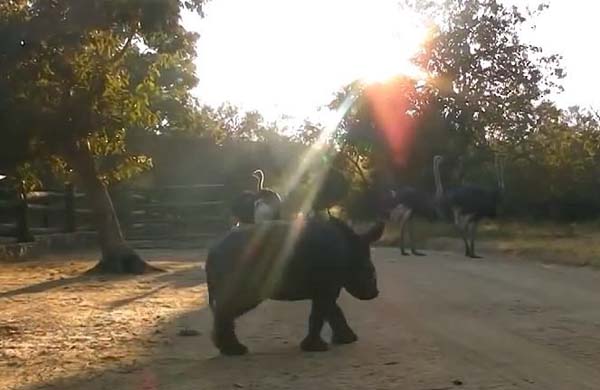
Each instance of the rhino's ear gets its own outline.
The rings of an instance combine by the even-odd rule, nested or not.
[[[383,221],[379,221],[360,237],[369,244],[379,240],[384,232],[385,224]]]

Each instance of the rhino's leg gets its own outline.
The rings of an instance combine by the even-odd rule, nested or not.
[[[234,317],[227,317],[216,315],[214,316],[213,333],[213,342],[223,355],[245,355],[248,351],[247,347],[240,343],[235,333]]]
[[[321,337],[321,331],[324,324],[325,318],[326,305],[322,301],[313,299],[312,303],[311,312],[309,318],[309,327],[308,334],[300,344],[301,349],[305,351],[324,351],[328,350],[328,345]]]
[[[343,313],[340,307],[334,302],[329,308],[327,315],[327,320],[330,325],[332,329],[332,344],[347,344],[352,343],[358,340],[357,336],[354,332],[349,326]]]

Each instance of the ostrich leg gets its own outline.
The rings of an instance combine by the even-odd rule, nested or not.
[[[405,250],[405,233],[407,221],[410,219],[412,211],[404,206],[405,205],[400,204],[394,208],[390,214],[390,219],[395,222],[400,221],[400,244],[401,254],[404,256],[409,255]]]
[[[468,237],[468,229],[464,228],[459,228],[461,229],[461,233],[465,247],[465,256],[470,257],[470,254],[471,252]]]
[[[415,246],[414,227],[414,221],[412,217],[408,222],[409,226],[408,226],[410,238],[411,251],[413,255],[418,256],[424,256],[425,254],[417,251]]]
[[[400,231],[401,229],[400,236],[400,246],[402,256],[406,256],[410,254],[405,250],[405,243],[406,225],[406,221],[404,218],[401,220]]]
[[[471,250],[470,252],[469,242],[467,238],[468,231],[467,224],[467,217],[462,215],[458,209],[453,209],[454,217],[454,222],[463,240],[465,247],[465,256],[470,256]]]
[[[470,255],[468,255],[472,258],[481,258],[481,256],[476,255],[475,252],[475,245],[474,245],[477,226],[477,221],[472,221],[467,225],[468,227],[467,231],[469,232],[470,238]]]

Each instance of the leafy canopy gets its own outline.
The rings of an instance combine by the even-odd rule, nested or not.
[[[58,171],[67,169],[69,157],[73,150],[84,145],[97,157],[102,176],[106,179],[120,180],[150,166],[151,160],[143,156],[130,155],[125,144],[130,131],[167,131],[187,126],[193,119],[194,101],[189,92],[196,83],[193,62],[197,35],[186,31],[180,24],[181,8],[201,12],[205,0],[36,0],[10,0],[0,3],[0,117],[0,130],[3,141],[0,145],[0,167],[14,172],[27,161],[51,158]]]

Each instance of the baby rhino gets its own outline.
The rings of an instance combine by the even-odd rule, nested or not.
[[[312,219],[289,222],[277,221],[240,227],[232,230],[209,251],[206,267],[209,301],[213,316],[213,341],[223,355],[239,355],[247,353],[247,349],[237,338],[234,329],[235,319],[259,305],[263,301],[269,299],[285,301],[312,300],[312,305],[308,326],[308,334],[299,346],[306,351],[324,351],[329,348],[320,335],[324,322],[328,322],[333,331],[332,342],[336,344],[354,343],[358,338],[348,325],[341,309],[336,302],[342,287],[359,300],[371,300],[378,296],[376,272],[370,257],[370,244],[378,240],[383,232],[384,224],[379,222],[363,234],[358,234],[341,220],[332,217],[328,219]]]

